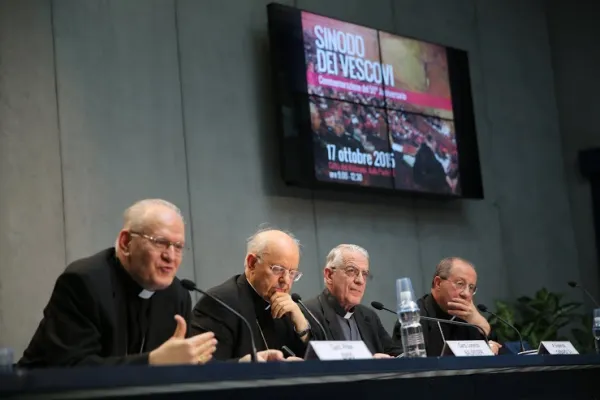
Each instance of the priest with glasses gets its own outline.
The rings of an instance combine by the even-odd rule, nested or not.
[[[298,270],[300,255],[299,243],[292,234],[274,229],[264,229],[258,231],[248,239],[244,267],[244,273],[235,275],[220,285],[208,290],[210,294],[218,298],[233,308],[246,318],[250,324],[256,341],[257,350],[269,350],[266,361],[280,360],[287,356],[286,361],[299,360],[304,355],[307,343],[311,336],[311,327],[298,305],[292,300],[290,293],[293,283],[299,280],[303,274]],[[246,326],[239,318],[209,297],[205,296],[194,307],[192,321],[192,334],[200,334],[213,331],[218,342],[213,358],[223,360],[240,358],[252,351],[251,337]]]

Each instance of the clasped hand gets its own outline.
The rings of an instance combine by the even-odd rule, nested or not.
[[[276,292],[271,297],[271,314],[273,318],[282,318],[284,315],[289,314],[297,332],[305,331],[308,327],[308,322],[304,316],[298,305],[294,302],[289,294],[280,292]]]

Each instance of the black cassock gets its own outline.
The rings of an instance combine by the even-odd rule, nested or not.
[[[143,290],[129,275],[116,257],[114,248],[109,248],[90,257],[75,261],[67,267],[57,280],[50,299],[44,310],[44,316],[18,365],[25,368],[84,365],[148,364],[148,352],[157,348],[172,336],[176,327],[175,314],[181,315],[189,325],[191,314],[191,297],[176,278],[168,288],[152,293]]]
[[[352,317],[356,323],[361,339],[372,353],[384,353],[393,356],[399,356],[402,352],[402,348],[401,344],[396,344],[382,325],[381,321],[375,312],[367,307],[359,304],[355,306],[352,312]],[[318,329],[313,328],[314,340],[350,340],[344,335],[344,331],[341,326],[340,321],[345,315],[349,315],[340,305],[337,299],[330,293],[328,289],[324,289],[322,293],[316,297],[308,300],[305,303],[307,307],[322,324],[327,337],[324,337],[322,332]],[[311,318],[307,312],[306,317]]]
[[[291,349],[297,357],[305,357],[306,346],[295,332],[294,327],[289,316],[285,315],[279,319],[272,318],[269,304],[259,296],[246,279],[245,274],[240,274],[232,277],[220,285],[207,291],[232,307],[247,319],[253,331],[257,350],[273,349],[281,350],[284,345]],[[194,307],[192,321],[192,335],[213,331],[218,342],[217,349],[213,355],[216,360],[225,360],[239,358],[251,353],[251,339],[247,328],[238,317],[205,295]]]
[[[440,323],[422,320],[421,322],[425,344],[426,346],[427,356],[432,357],[440,356],[444,345],[444,338],[447,340],[484,340],[485,338],[477,328]],[[420,309],[421,316],[425,316],[440,319],[449,320],[453,317],[441,309],[431,294],[426,294],[416,302]],[[401,346],[400,322],[396,322],[393,332],[393,339]],[[467,322],[459,318],[453,319],[458,322]]]

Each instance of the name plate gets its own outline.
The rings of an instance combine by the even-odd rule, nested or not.
[[[484,340],[467,340],[463,341],[445,341],[445,348],[444,355],[465,356],[494,356],[494,354],[490,348]]]
[[[314,359],[323,360],[342,360],[365,359],[369,359],[373,358],[371,353],[368,349],[363,341],[310,341],[308,345],[305,357],[306,360]]]
[[[538,350],[538,354],[561,355],[568,355],[579,354],[572,344],[568,341],[542,341]]]

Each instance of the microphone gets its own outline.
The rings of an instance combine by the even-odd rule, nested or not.
[[[378,310],[384,310],[394,314],[395,316],[396,314],[396,312],[392,311],[393,310],[387,308],[381,303],[376,301],[372,301],[371,304],[372,307]]]
[[[478,329],[482,334],[486,343],[490,343],[485,332],[480,326],[473,324],[451,320],[441,319],[431,317],[421,316],[420,315],[420,319],[426,321],[437,322],[455,325],[466,326],[472,327]],[[397,313],[387,308],[380,302],[372,301],[371,306],[378,310],[383,310],[387,311],[395,315]]]
[[[485,313],[488,313],[495,317],[500,321],[507,325],[509,327],[513,329],[517,334],[518,335],[521,348],[521,352],[525,352],[525,349],[523,340],[520,332],[516,327],[512,325],[507,321],[488,309],[484,304],[478,304],[477,307],[478,310]]]
[[[568,284],[570,287],[575,288],[580,288],[588,297],[594,303],[596,307],[600,308],[600,306],[599,304],[594,298],[586,289],[586,288],[573,281],[569,281]]]
[[[238,312],[221,300],[214,296],[197,287],[193,281],[186,279],[181,280],[181,284],[186,290],[191,291],[196,291],[210,298],[215,301],[242,320],[248,329],[250,335],[251,347],[252,345],[251,354],[251,358],[252,362],[257,362],[257,353],[254,336],[252,329],[247,319],[245,318]]]
[[[434,322],[438,322],[445,323],[453,325],[466,326],[475,328],[479,330],[479,331],[482,335],[485,341],[485,342],[489,344],[489,340],[484,330],[479,326],[474,324],[463,322],[452,320],[440,319],[431,317],[421,316],[420,319],[423,320]]]
[[[323,326],[315,316],[302,301],[301,296],[297,293],[293,293],[291,296],[292,300],[300,305],[304,311],[306,311],[316,323],[319,327],[326,341],[330,340],[329,339]]]

